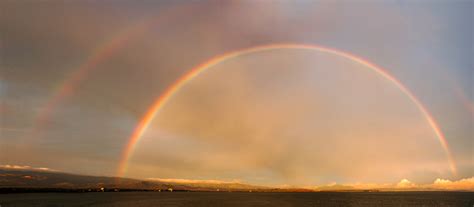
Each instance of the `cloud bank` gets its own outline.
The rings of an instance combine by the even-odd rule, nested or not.
[[[326,185],[312,187],[313,190],[321,191],[330,190],[390,190],[401,191],[434,190],[462,191],[474,191],[474,177],[469,177],[471,178],[466,178],[455,181],[450,181],[452,180],[437,178],[433,183],[425,184],[417,184],[412,182],[407,179],[403,179],[399,182],[394,184],[386,183],[388,184],[363,183],[349,184],[339,184],[333,183]]]
[[[21,170],[25,170],[42,171],[57,171],[52,169],[43,167],[33,167],[25,165],[11,165],[7,164],[5,165],[0,165],[0,169],[8,169]]]
[[[218,180],[208,180],[190,179],[183,179],[165,178],[148,178],[149,180],[162,182],[166,183],[170,183],[189,184],[203,183],[210,184],[234,184],[238,183],[240,184],[241,182],[237,180],[228,181]]]

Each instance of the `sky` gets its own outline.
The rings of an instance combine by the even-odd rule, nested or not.
[[[235,180],[252,184],[306,186],[336,183],[396,183],[403,179],[422,184],[468,179],[474,176],[474,158],[473,15],[474,5],[472,1],[439,1],[145,1],[1,1],[0,18],[0,164],[51,169],[79,174],[168,179]],[[128,143],[137,126],[159,97],[191,70],[213,58],[233,51],[273,44],[294,44],[330,48],[365,60],[384,69],[416,98],[430,114],[445,137],[449,149],[444,149],[432,126],[411,98],[398,86],[367,65],[336,54],[323,51],[292,48],[278,48],[252,52],[221,61],[182,83],[155,115],[126,159],[126,168],[123,174],[118,173]],[[451,171],[447,154],[451,154],[457,172]]]

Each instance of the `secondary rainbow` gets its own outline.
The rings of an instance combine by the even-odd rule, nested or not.
[[[125,175],[130,157],[133,153],[136,146],[154,118],[157,114],[174,94],[182,88],[186,83],[207,70],[218,64],[230,59],[240,56],[263,51],[285,49],[295,49],[310,50],[329,53],[351,60],[365,66],[384,78],[397,86],[417,107],[421,112],[438,138],[441,145],[446,154],[449,164],[450,169],[453,174],[457,173],[456,165],[450,151],[445,137],[440,128],[430,113],[411,91],[398,80],[382,68],[364,59],[349,53],[334,49],[315,45],[301,44],[270,44],[237,50],[216,56],[193,68],[182,76],[171,85],[157,98],[138,123],[128,141],[122,153],[117,174],[120,177]]]
[[[164,24],[177,17],[181,17],[192,14],[192,10],[195,6],[185,6],[179,5],[169,9],[167,9],[155,15],[147,15],[137,21],[137,23],[125,28],[93,49],[90,55],[62,81],[58,85],[53,91],[51,96],[46,101],[40,109],[34,120],[33,130],[29,133],[27,137],[41,137],[41,130],[49,121],[54,110],[79,87],[82,82],[87,79],[92,72],[99,69],[98,65],[105,62],[123,48],[131,41],[155,26],[164,26]]]
[[[93,71],[100,68],[98,65],[113,56],[116,52],[122,48],[136,35],[143,32],[149,22],[147,21],[143,21],[120,32],[110,39],[99,45],[98,45],[82,64],[70,73],[53,91],[52,95],[44,104],[40,109],[34,120],[34,124],[32,130],[24,138],[34,137],[38,139],[42,138],[43,130],[46,125],[50,120],[51,116],[56,108],[68,97],[73,94],[76,89],[89,75]]]

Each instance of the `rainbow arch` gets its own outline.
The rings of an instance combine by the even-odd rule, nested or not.
[[[230,59],[243,55],[270,50],[285,49],[296,49],[318,51],[336,55],[358,63],[367,67],[395,85],[414,103],[421,112],[433,130],[446,154],[451,172],[457,175],[457,170],[455,162],[450,151],[446,139],[439,126],[431,114],[412,92],[397,79],[384,69],[362,58],[349,53],[334,49],[315,45],[303,44],[270,44],[247,48],[233,51],[216,56],[198,65],[190,70],[179,78],[164,91],[154,102],[137,124],[122,152],[116,176],[121,177],[125,175],[130,158],[134,151],[136,146],[154,118],[168,101],[189,81],[216,65]]]

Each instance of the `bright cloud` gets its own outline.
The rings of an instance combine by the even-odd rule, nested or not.
[[[11,165],[7,164],[5,165],[0,165],[0,168],[7,169],[24,170],[31,170],[48,171],[57,171],[52,169],[43,167],[33,167],[25,165]]]
[[[474,177],[470,177],[472,178],[467,178],[456,181],[452,181],[438,178],[435,181],[431,186],[434,188],[438,189],[453,190],[459,189],[470,190],[474,190]]]
[[[461,190],[474,191],[474,176],[469,178],[462,179],[454,181],[438,178],[433,183],[427,184],[417,184],[412,182],[407,179],[403,179],[399,182],[395,184],[390,184],[362,183],[350,184],[336,185],[335,183],[331,183],[327,185],[313,187],[312,189],[317,190],[368,190],[372,189],[385,190],[394,190],[398,191],[409,190]]]
[[[416,186],[417,185],[413,183],[406,179],[402,179],[399,183],[397,183],[396,187],[399,188],[412,188]]]
[[[183,183],[190,184],[200,183],[213,184],[231,184],[240,183],[240,181],[236,180],[229,181],[215,180],[206,180],[188,179],[177,179],[167,178],[169,179],[161,178],[149,178],[149,180],[157,181],[161,182],[170,183],[180,183],[185,184]]]

